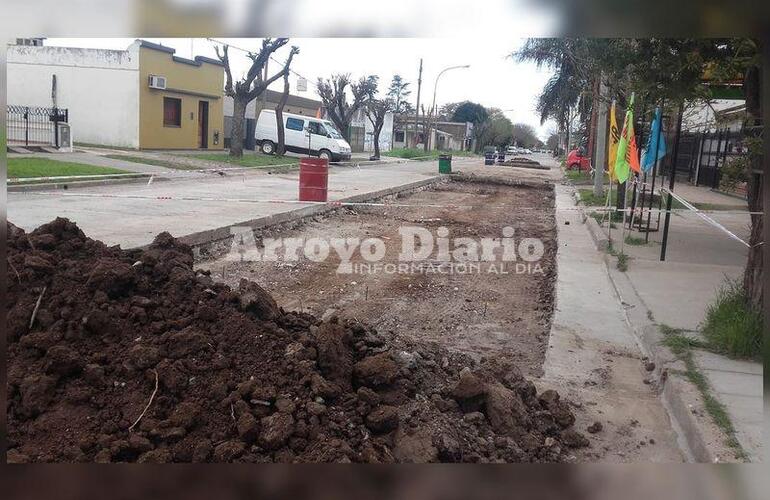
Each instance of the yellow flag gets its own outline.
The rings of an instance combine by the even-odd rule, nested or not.
[[[615,167],[617,152],[620,136],[620,131],[617,126],[615,101],[613,100],[611,105],[610,116],[609,143],[609,151],[608,162],[609,178],[611,182],[617,179],[615,172]]]

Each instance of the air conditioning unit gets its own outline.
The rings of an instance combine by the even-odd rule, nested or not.
[[[149,78],[149,87],[156,89],[162,89],[160,90],[166,89],[166,78],[162,76],[150,75]]]

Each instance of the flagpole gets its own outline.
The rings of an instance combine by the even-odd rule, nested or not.
[[[653,164],[650,199],[647,217],[647,230],[645,234],[645,243],[649,243],[649,238],[651,218],[651,213],[653,204],[656,175],[657,170],[660,168],[661,159],[658,153],[659,152],[663,126],[662,121],[665,108],[665,98],[662,98],[660,108],[660,118],[658,126],[658,134],[656,147],[655,160]]]
[[[628,191],[626,187],[626,192],[624,193],[623,202],[623,219],[621,233],[621,254],[624,254],[625,235],[626,213],[626,195]]]
[[[611,235],[611,229],[613,221],[613,213],[611,210],[612,200],[611,200],[613,181],[610,175],[609,181],[608,198],[606,207],[609,221],[608,224],[608,245],[611,249],[612,242]]]
[[[634,173],[633,191],[631,207],[631,216],[630,220],[629,231],[633,230],[633,225],[637,199],[638,189],[638,173]],[[643,141],[643,137],[645,125],[647,103],[645,98],[644,106],[642,110],[641,121],[641,128],[638,134],[640,140],[636,142],[640,145]],[[641,162],[641,148],[638,148],[639,154],[639,159]]]

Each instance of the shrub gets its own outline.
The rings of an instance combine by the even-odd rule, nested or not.
[[[704,335],[714,348],[732,356],[746,358],[759,358],[762,346],[762,319],[761,312],[753,310],[746,298],[741,285],[737,280],[727,280],[720,289],[714,302],[708,307],[705,321],[702,328]]]

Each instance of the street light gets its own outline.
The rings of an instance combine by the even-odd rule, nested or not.
[[[437,88],[438,82],[441,76],[446,72],[453,69],[460,69],[469,68],[471,65],[458,65],[456,66],[451,66],[443,69],[437,76],[435,81],[434,88],[433,101],[430,110],[433,111],[436,105],[436,98]],[[432,136],[430,129],[432,119],[428,124],[428,128],[427,132],[428,136],[428,140],[425,142],[429,150],[432,146],[431,142]]]

